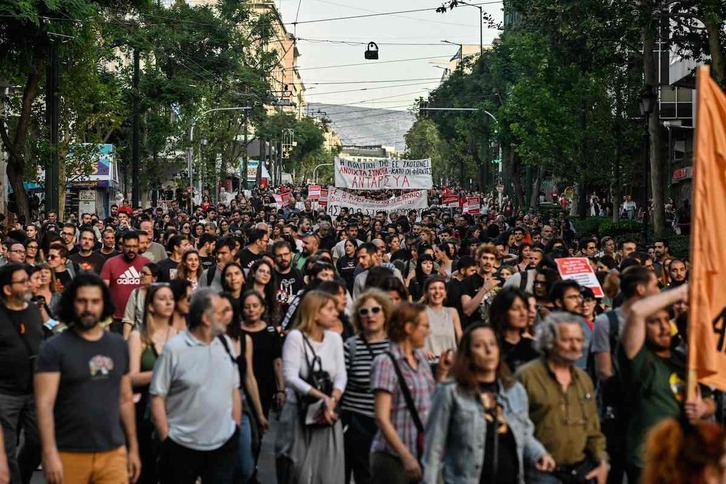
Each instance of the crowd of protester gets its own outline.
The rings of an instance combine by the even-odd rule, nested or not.
[[[563,213],[549,214],[482,207],[481,216],[434,204],[422,212],[362,214],[343,209],[336,219],[299,194],[281,207],[254,192],[215,206],[206,201],[190,213],[173,201],[168,208],[133,209],[125,202],[104,218],[85,213],[61,222],[53,211],[39,223],[7,228],[0,251],[0,417],[0,483],[28,483],[40,463],[48,483],[211,483],[257,483],[261,441],[271,425],[276,425],[275,470],[279,483],[577,483],[595,483],[726,482],[726,454],[717,393],[701,386],[695,398],[685,399],[688,262],[671,256],[666,239],[645,248],[634,240],[578,234]],[[604,297],[558,274],[556,258],[587,257],[604,291]]]

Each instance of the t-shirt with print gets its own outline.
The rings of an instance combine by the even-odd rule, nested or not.
[[[99,275],[101,271],[104,264],[107,259],[98,253],[93,251],[89,256],[85,257],[79,253],[69,256],[69,259],[79,264],[79,265],[82,270],[91,271]]]
[[[478,292],[485,283],[485,279],[478,273],[475,273],[463,279],[461,287],[461,295],[467,295],[474,298]],[[481,305],[467,318],[467,321],[462,321],[462,325],[467,326],[472,323],[486,320],[484,316],[480,313]]]
[[[167,258],[158,263],[157,264],[161,272],[161,275],[158,282],[169,282],[176,278],[179,262],[174,260],[171,258]]]
[[[644,345],[633,359],[629,360],[624,352],[616,352],[617,358],[620,364],[621,376],[625,386],[625,390],[633,399],[632,411],[627,430],[627,447],[626,454],[627,464],[643,468],[643,453],[646,436],[650,429],[667,418],[680,419],[682,412],[682,406],[685,400],[686,381],[685,376],[685,356],[681,353],[672,351],[670,357],[666,358],[658,356]],[[711,392],[707,387],[701,386],[701,393],[704,398],[710,396]]]
[[[60,373],[60,380],[54,410],[55,432],[58,450],[70,452],[103,452],[116,449],[126,444],[120,418],[120,400],[121,378],[129,372],[129,358],[128,347],[122,336],[104,331],[101,338],[96,341],[89,341],[82,338],[71,329],[48,340],[41,349],[37,366],[37,373]]]
[[[57,293],[63,294],[70,283],[72,279],[70,273],[67,269],[61,272],[55,272],[55,288]]]
[[[303,275],[297,268],[292,268],[287,274],[283,274],[275,270],[275,277],[278,283],[277,300],[279,302],[281,310],[281,314],[285,314],[290,304],[298,292],[304,288],[304,280]]]
[[[140,272],[144,265],[150,262],[145,257],[137,255],[132,261],[128,262],[122,254],[106,261],[101,272],[101,278],[105,281],[109,281],[109,287],[115,308],[113,318],[117,320],[121,320],[128,300],[133,289],[141,286],[140,279]]]

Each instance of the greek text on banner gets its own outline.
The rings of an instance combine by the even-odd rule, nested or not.
[[[328,213],[333,217],[338,217],[341,208],[346,208],[350,211],[355,212],[361,211],[364,214],[374,216],[377,212],[382,211],[389,213],[399,211],[419,210],[428,208],[428,201],[427,192],[423,190],[417,190],[392,198],[384,200],[374,200],[364,197],[333,187],[328,187]]]
[[[407,189],[429,189],[433,188],[431,163],[430,159],[415,160],[393,159],[362,161],[357,161],[341,158],[335,158],[335,187],[362,190]]]

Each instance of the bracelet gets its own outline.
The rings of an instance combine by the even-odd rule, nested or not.
[[[283,390],[277,390],[275,394],[284,394],[287,393]]]

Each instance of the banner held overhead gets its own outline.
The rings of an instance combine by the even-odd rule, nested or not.
[[[335,187],[359,190],[416,189],[427,190],[433,188],[431,164],[431,159],[414,160],[396,159],[388,159],[364,161],[356,161],[343,158],[335,158]]]
[[[384,200],[374,200],[361,196],[333,187],[328,187],[328,213],[333,217],[337,217],[340,213],[340,208],[346,208],[352,212],[360,212],[366,215],[374,216],[378,212],[383,211],[387,213],[402,211],[407,212],[411,210],[422,210],[428,208],[428,203],[427,192],[423,190],[417,190],[395,197]]]

